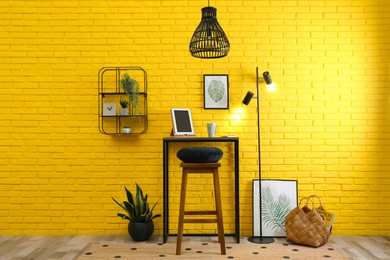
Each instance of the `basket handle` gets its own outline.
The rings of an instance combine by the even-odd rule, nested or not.
[[[303,200],[306,200],[306,205],[304,206],[308,207],[309,200],[312,204],[313,209],[314,207],[314,203],[311,199],[310,197],[312,197],[310,196],[308,197],[302,197],[299,203],[299,207],[302,207],[300,206]]]
[[[313,198],[317,198],[320,204],[320,207],[318,208],[323,208],[322,203],[322,202],[319,196],[314,194],[315,195],[311,195],[307,198],[309,199]]]

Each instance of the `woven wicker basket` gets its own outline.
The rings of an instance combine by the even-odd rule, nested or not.
[[[286,221],[285,222],[286,226],[287,240],[292,243],[304,245],[314,247],[318,247],[324,245],[328,240],[330,236],[330,232],[325,222],[324,221],[324,217],[319,214],[314,207],[314,202],[310,199],[313,197],[317,197],[320,201],[320,207],[322,207],[321,201],[319,197],[315,195],[303,198],[302,198],[298,206],[291,211],[286,217]],[[306,205],[301,208],[301,203],[306,199]],[[312,209],[307,205],[310,201],[312,205]]]

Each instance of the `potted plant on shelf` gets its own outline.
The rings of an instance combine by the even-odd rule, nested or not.
[[[139,115],[139,105],[138,101],[139,95],[139,85],[137,81],[129,76],[128,73],[124,73],[123,77],[122,77],[121,81],[124,91],[129,97],[129,107],[132,111],[132,115]]]
[[[124,101],[121,97],[120,101],[120,105],[121,107],[120,111],[120,115],[124,116],[128,116],[129,114],[129,108],[128,110],[129,101],[125,100]]]
[[[148,196],[147,194],[143,195],[143,191],[137,183],[136,186],[136,196],[134,197],[132,193],[125,187],[127,197],[127,201],[123,201],[123,204],[121,204],[116,200],[112,197],[113,201],[124,210],[126,211],[126,214],[120,213],[116,214],[121,218],[129,221],[128,228],[128,232],[134,241],[147,241],[152,234],[154,230],[154,226],[153,219],[162,216],[159,214],[153,215],[153,211],[158,202],[156,202],[150,209],[148,202],[147,203]]]

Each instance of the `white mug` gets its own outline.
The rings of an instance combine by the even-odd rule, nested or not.
[[[209,137],[215,137],[216,133],[216,123],[207,123],[208,138]]]

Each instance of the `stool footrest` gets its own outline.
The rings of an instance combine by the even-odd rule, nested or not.
[[[217,211],[186,211],[185,210],[184,215],[217,215]]]
[[[183,219],[183,223],[218,223],[218,219],[201,219],[197,218],[199,219]]]

